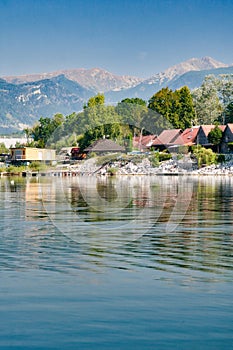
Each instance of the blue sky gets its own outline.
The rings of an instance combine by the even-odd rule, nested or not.
[[[167,68],[172,65],[193,57],[209,56],[229,64],[233,63],[233,47],[232,43],[233,21],[233,0],[198,0],[194,1],[184,0],[169,1],[164,0],[38,0],[0,0],[0,76],[47,72],[61,69],[101,67],[117,74],[126,74],[144,77],[148,77]]]

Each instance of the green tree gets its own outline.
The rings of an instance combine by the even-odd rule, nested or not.
[[[195,112],[192,97],[189,89],[186,86],[182,88],[173,92],[173,91],[168,88],[164,88],[159,91],[151,97],[149,101],[148,108],[153,110],[165,117],[167,121],[171,124],[173,128],[178,128],[185,129],[192,126],[192,123],[195,117]]]
[[[143,128],[142,122],[144,118],[147,113],[148,109],[146,106],[146,101],[143,100],[139,98],[127,98],[118,103],[115,109],[120,118],[125,125],[129,125],[132,131],[132,133],[137,133],[137,130],[141,130],[142,126]]]
[[[150,99],[148,103],[148,108],[155,111],[163,116],[168,120],[170,120],[170,114],[172,109],[173,95],[173,91],[168,88],[162,88],[162,89],[153,95]]]
[[[209,133],[208,137],[208,141],[214,145],[217,146],[217,150],[219,153],[219,146],[221,142],[222,138],[222,134],[223,134],[221,129],[220,129],[218,125],[216,125]]]
[[[47,117],[45,118],[41,117],[37,123],[33,126],[30,132],[27,129],[27,134],[31,136],[35,142],[36,146],[41,148],[45,147],[51,137],[55,132],[56,129],[60,127],[63,123],[64,122],[64,118],[62,114],[56,114],[52,119]]]
[[[0,145],[0,153],[3,154],[7,154],[9,151],[5,144],[6,143],[1,142]]]
[[[97,95],[92,97],[88,100],[87,105],[84,105],[84,108],[91,108],[95,107],[99,105],[104,105],[105,101],[105,96],[103,94],[99,94],[99,92]]]
[[[125,98],[127,99],[123,99],[121,102],[121,103],[125,103],[129,104],[129,103],[133,104],[137,104],[142,106],[146,106],[147,105],[146,101],[140,98]]]
[[[228,123],[233,123],[233,102],[230,102],[226,108],[225,111],[225,121],[226,125]]]
[[[193,122],[195,119],[195,113],[192,96],[190,91],[188,87],[186,86],[183,87],[177,91],[178,95],[177,112],[176,112],[178,115],[179,121],[177,124],[178,127],[184,130],[184,129],[189,128],[191,127]]]
[[[217,156],[211,149],[207,149],[199,145],[193,147],[192,151],[197,160],[198,166],[199,167],[204,166],[202,165],[208,166],[216,163],[217,161]]]
[[[220,101],[218,92],[217,83],[214,76],[207,76],[203,82],[200,88],[193,91],[192,95],[194,103],[195,113],[196,111],[197,124],[214,124],[219,118],[222,112],[222,107]]]

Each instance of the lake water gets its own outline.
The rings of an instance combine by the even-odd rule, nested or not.
[[[0,349],[7,349],[232,349],[233,345],[233,182],[232,177],[144,177],[100,178],[85,177],[63,178],[0,178]]]

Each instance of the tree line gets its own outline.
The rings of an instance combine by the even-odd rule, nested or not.
[[[59,149],[66,146],[75,146],[78,144],[83,149],[93,141],[105,137],[110,138],[121,144],[130,143],[134,135],[158,134],[164,129],[168,129],[175,128],[183,130],[196,125],[220,123],[224,124],[233,122],[233,75],[217,77],[211,76],[206,77],[201,87],[191,92],[187,86],[181,88],[174,91],[168,88],[163,88],[152,96],[148,102],[138,98],[127,98],[114,105],[105,105],[105,98],[103,94],[98,94],[90,98],[83,108],[82,112],[76,113],[66,116],[59,114],[54,115],[53,118],[45,118],[41,117],[37,123],[31,128],[25,130],[28,140],[28,146],[44,147],[47,146],[54,147]]]

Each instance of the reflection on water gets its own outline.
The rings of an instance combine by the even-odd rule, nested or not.
[[[232,331],[232,281],[233,259],[232,213],[233,183],[231,178],[142,177],[102,178],[71,178],[63,179],[54,177],[49,179],[0,179],[0,348],[5,350],[34,349],[97,349],[102,350],[117,349],[231,349],[233,344]]]
[[[233,260],[232,255],[233,243],[232,227],[233,205],[233,180],[229,177],[214,178],[210,177],[197,178],[175,177],[145,177],[90,178],[10,179],[0,179],[1,238],[0,243],[0,269],[14,270],[35,269],[58,271],[71,274],[87,271],[101,272],[105,269],[122,269],[136,271],[150,269],[179,275],[183,281],[192,279],[209,281],[225,279],[232,280]]]

